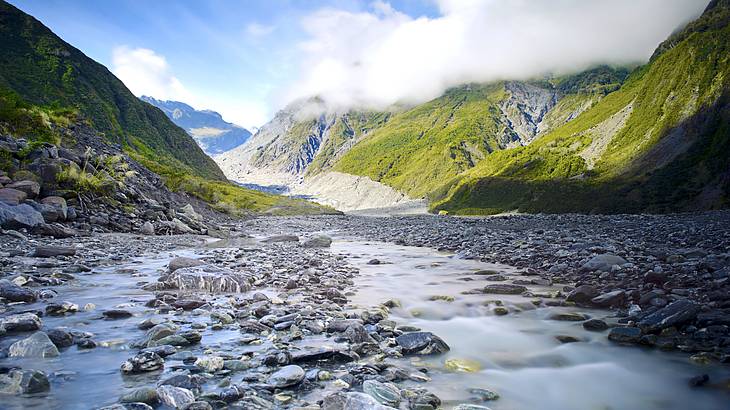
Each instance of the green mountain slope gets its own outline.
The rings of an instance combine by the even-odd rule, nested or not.
[[[443,96],[409,110],[393,115],[388,123],[376,129],[344,155],[334,166],[335,171],[367,176],[403,191],[414,197],[428,196],[445,182],[453,179],[484,161],[494,152],[529,144],[550,130],[572,120],[609,92],[619,87],[626,75],[626,70],[607,67],[599,67],[576,75],[535,82],[503,82],[491,84],[472,84],[450,89]]]
[[[38,105],[74,108],[92,123],[93,127],[104,134],[109,141],[121,144],[145,159],[206,178],[223,180],[224,176],[216,164],[199,149],[195,143],[183,130],[176,126],[158,109],[137,99],[107,68],[89,58],[77,49],[63,41],[37,20],[5,2],[0,2],[0,87],[14,92],[27,102]]]
[[[623,86],[574,120],[556,129],[530,145],[495,153],[472,169],[458,176],[457,180],[440,188],[435,195],[441,199],[433,204],[434,209],[462,213],[490,213],[509,210],[560,212],[577,211],[621,212],[653,211],[658,212],[726,207],[730,204],[730,119],[728,104],[730,96],[730,29],[729,25],[730,1],[712,2],[702,17],[661,45],[649,64],[635,70]]]

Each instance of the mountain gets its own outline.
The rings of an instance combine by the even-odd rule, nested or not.
[[[142,95],[141,100],[161,109],[175,124],[187,131],[207,154],[214,155],[228,151],[239,146],[247,141],[252,134],[245,128],[225,121],[218,112],[207,110],[196,110],[185,103],[174,101],[165,101]]]
[[[512,81],[489,84],[472,84],[452,89],[437,99],[411,108],[395,107],[383,112],[362,111],[332,112],[325,109],[321,101],[313,99],[292,103],[280,112],[243,146],[215,158],[229,178],[242,182],[263,185],[287,185],[294,194],[313,195],[319,200],[335,205],[351,204],[348,210],[385,204],[371,198],[375,195],[406,201],[422,197],[446,180],[474,166],[491,152],[529,144],[553,128],[573,119],[608,93],[618,88],[629,72],[624,69],[601,66],[573,76],[531,82]]]
[[[554,130],[528,146],[494,153],[486,160],[432,192],[433,209],[465,214],[498,212],[515,209],[531,212],[662,212],[724,208],[730,206],[730,41],[730,0],[715,0],[710,3],[701,17],[660,45],[648,64],[636,69],[622,86],[569,123]]]
[[[144,219],[155,222],[163,232],[184,231],[174,208],[194,201],[208,213],[205,203],[216,210],[238,215],[256,212],[295,213],[320,213],[333,211],[318,205],[248,190],[228,181],[214,161],[204,153],[190,135],[176,125],[159,109],[137,98],[110,71],[58,37],[37,20],[4,1],[0,1],[0,175],[3,186],[10,181],[32,187],[27,198],[61,197],[76,209],[81,221],[90,222],[101,213],[115,230],[138,229]],[[17,192],[1,187],[5,198],[15,199],[15,207],[22,199]],[[42,209],[41,205],[29,199],[30,204]]]
[[[87,118],[110,141],[121,144],[144,156],[146,152],[154,152],[157,160],[208,178],[224,180],[223,174],[214,162],[199,149],[185,132],[170,122],[160,110],[139,100],[107,68],[86,56],[80,51],[62,40],[41,23],[8,3],[1,2],[0,10],[0,87],[15,92],[28,103],[74,108]]]

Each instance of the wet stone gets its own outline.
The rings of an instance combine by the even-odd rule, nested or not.
[[[339,392],[330,395],[324,398],[321,408],[323,410],[391,410],[392,407],[382,405],[373,397],[365,393],[353,392]]]
[[[14,395],[46,392],[50,390],[50,384],[46,375],[42,372],[34,370],[26,370],[14,369],[4,374],[0,374],[0,394],[9,394]]]
[[[365,380],[362,385],[364,393],[368,394],[374,398],[380,403],[392,407],[398,407],[401,401],[400,390],[394,385],[390,383],[383,383],[373,380]]]
[[[622,343],[638,343],[641,338],[642,333],[639,328],[631,327],[615,327],[609,332],[608,339],[615,342]]]
[[[56,357],[60,354],[57,348],[49,338],[47,334],[39,331],[35,333],[26,339],[22,339],[12,344],[9,349],[9,357],[15,357],[46,358]]]
[[[529,289],[524,286],[520,285],[508,284],[491,284],[486,286],[482,290],[482,292],[488,294],[495,294],[516,295],[521,294]]]
[[[33,256],[42,258],[46,258],[62,256],[74,256],[76,253],[76,248],[71,247],[49,246],[40,246],[35,249]]]
[[[582,324],[585,330],[592,331],[598,331],[598,332],[607,330],[608,329],[608,325],[605,321],[598,319],[591,319],[586,321]]]
[[[268,383],[273,386],[279,388],[289,387],[300,383],[304,379],[305,373],[301,367],[296,365],[289,365],[283,367],[268,377]]]
[[[6,279],[2,279],[0,282],[0,297],[10,302],[35,302],[38,298],[37,294],[34,290],[19,286],[12,282]]]
[[[102,313],[103,316],[108,319],[122,319],[132,317],[133,315],[132,313],[126,310],[118,309],[110,309],[112,310],[107,310],[103,312]]]
[[[419,355],[427,355],[444,353],[450,350],[449,346],[440,338],[432,333],[428,332],[415,332],[411,333],[407,333],[397,337],[396,340],[397,344],[401,347],[404,355],[418,354]]]
[[[153,371],[161,369],[164,365],[164,360],[158,355],[152,352],[142,352],[124,362],[121,366],[121,371],[124,373],[140,373]]]
[[[36,314],[30,313],[21,313],[0,318],[0,328],[4,329],[7,332],[18,332],[39,330],[42,324],[41,319]]]
[[[194,395],[190,390],[169,385],[162,385],[157,388],[157,394],[160,401],[166,405],[175,408],[183,408],[187,405],[195,401]]]

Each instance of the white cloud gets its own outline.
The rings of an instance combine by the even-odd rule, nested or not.
[[[161,99],[183,101],[191,104],[195,103],[193,96],[173,74],[165,58],[152,50],[143,48],[131,48],[127,46],[120,46],[113,49],[112,62],[112,72],[137,96],[146,95]]]
[[[646,61],[658,44],[674,30],[700,13],[710,0],[437,0],[441,16],[434,18],[413,18],[397,11],[388,3],[381,1],[373,2],[370,12],[352,12],[333,9],[323,9],[305,17],[301,23],[308,37],[299,46],[302,75],[282,94],[285,101],[318,95],[333,107],[382,107],[395,103],[417,103],[436,97],[449,87],[468,82],[484,82],[502,79],[530,78],[548,73],[563,73],[576,71],[601,63],[629,63]]]
[[[274,26],[260,24],[260,23],[253,22],[246,26],[246,33],[250,36],[256,38],[267,36],[273,32],[275,28]]]

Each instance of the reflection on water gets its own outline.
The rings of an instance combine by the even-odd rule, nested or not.
[[[446,408],[469,401],[473,396],[468,389],[484,388],[499,392],[500,400],[483,403],[493,409],[576,409],[727,409],[730,398],[726,390],[709,388],[691,389],[686,382],[691,377],[707,372],[714,381],[730,379],[730,370],[719,366],[697,366],[682,355],[632,347],[616,346],[607,340],[606,333],[585,332],[580,322],[564,322],[547,319],[554,312],[580,312],[609,321],[610,311],[570,308],[535,308],[530,299],[520,296],[461,294],[467,290],[481,288],[490,283],[509,283],[521,274],[513,268],[461,259],[428,249],[362,242],[336,242],[333,250],[347,256],[350,262],[362,270],[356,281],[358,291],[353,297],[353,304],[366,307],[394,299],[400,301],[401,307],[391,309],[391,318],[401,325],[411,325],[437,334],[450,345],[451,351],[444,355],[417,360],[412,358],[400,360],[401,365],[428,368],[432,381],[425,386],[443,399]],[[458,373],[446,371],[443,364],[450,359],[470,359],[482,369],[474,373]],[[479,270],[495,270],[507,277],[505,281],[491,282],[489,276],[473,274]],[[561,286],[546,287],[528,286],[534,293],[545,294],[559,290]],[[511,312],[504,317],[493,314],[498,302]],[[562,344],[555,336],[574,336],[579,342]],[[377,258],[382,264],[367,264]]]

